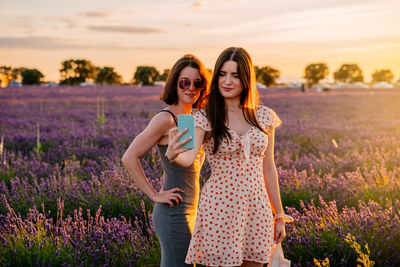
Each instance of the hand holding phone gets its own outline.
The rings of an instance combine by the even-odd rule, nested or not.
[[[187,132],[182,135],[179,139],[178,142],[182,141],[189,137],[193,137],[189,141],[182,145],[182,148],[193,149],[194,147],[194,139],[195,135],[194,126],[194,118],[192,114],[182,114],[178,115],[178,133],[187,128]]]

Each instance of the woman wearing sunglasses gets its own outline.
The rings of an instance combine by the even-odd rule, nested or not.
[[[204,111],[197,112],[195,116],[195,148],[191,150],[180,148],[187,140],[177,142],[183,131],[178,134],[176,128],[171,129],[167,158],[181,166],[187,166],[192,163],[202,144],[213,173],[202,189],[195,226],[186,260],[187,263],[198,263],[209,266],[260,266],[270,261],[275,245],[285,237],[285,222],[291,218],[284,214],[281,202],[276,168],[274,161],[274,129],[280,125],[281,121],[273,110],[260,104],[257,90],[253,64],[250,55],[242,48],[231,47],[222,52],[215,65],[213,77],[210,88],[210,94]]]
[[[168,160],[165,155],[168,146],[169,130],[177,125],[177,115],[182,114],[190,114],[193,108],[200,108],[203,99],[208,94],[209,80],[209,73],[199,59],[192,55],[185,55],[174,64],[161,95],[161,99],[168,106],[153,117],[148,125],[132,142],[122,158],[122,162],[133,179],[136,186],[140,188],[152,201],[156,203],[153,212],[153,223],[160,242],[162,256],[161,261],[161,267],[192,266],[184,263],[187,252],[196,215],[199,195],[199,172],[204,159],[204,153],[199,153],[191,164],[186,167],[182,167],[175,165]],[[140,164],[140,158],[157,144],[164,172],[162,190],[158,193],[149,182]]]

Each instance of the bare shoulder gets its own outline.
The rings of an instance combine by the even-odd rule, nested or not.
[[[169,113],[165,112],[159,112],[152,118],[148,126],[149,127],[159,130],[164,130],[163,132],[168,130],[173,127],[176,126],[174,119]]]

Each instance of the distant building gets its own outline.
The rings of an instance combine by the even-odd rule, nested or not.
[[[53,82],[47,82],[45,85],[45,87],[56,87],[59,85],[57,83]]]
[[[79,86],[85,86],[83,87],[88,86],[92,86],[96,85],[92,82],[83,82],[79,84],[81,85]]]
[[[22,83],[18,81],[14,80],[12,80],[9,84],[8,86],[11,87],[22,87]]]
[[[302,83],[296,82],[290,82],[288,85],[289,88],[300,88],[302,85]]]
[[[155,81],[154,84],[155,86],[159,86],[164,87],[166,83],[165,81]]]
[[[257,89],[265,89],[268,87],[263,84],[259,82],[257,82]]]
[[[376,88],[387,89],[393,88],[395,87],[391,84],[387,82],[378,82],[374,84],[373,83],[372,88]]]
[[[316,91],[316,92],[329,91],[333,88],[332,87],[330,84],[325,83],[319,84],[319,83],[315,85],[314,85],[312,89]]]
[[[333,90],[334,89],[346,88],[347,86],[347,84],[342,82],[335,82],[332,86]]]
[[[356,88],[367,89],[371,88],[368,85],[362,82],[354,82],[349,84],[349,88]]]

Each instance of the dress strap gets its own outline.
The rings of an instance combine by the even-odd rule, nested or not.
[[[164,110],[160,110],[158,113],[162,112],[166,112],[170,114],[172,115],[170,116],[172,116],[174,120],[176,125],[178,125],[177,120],[177,116],[176,118],[175,114],[168,110],[162,109]]]

